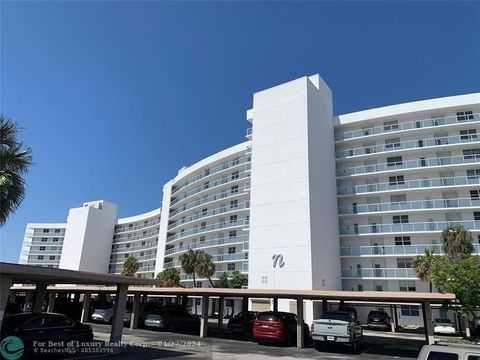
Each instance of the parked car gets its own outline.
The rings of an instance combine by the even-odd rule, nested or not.
[[[314,346],[317,350],[329,343],[338,343],[347,344],[351,346],[354,352],[357,352],[363,344],[364,339],[361,325],[352,312],[338,311],[326,311],[319,320],[314,320],[312,326],[312,337]]]
[[[100,305],[96,308],[94,310],[91,317],[92,321],[99,322],[109,323],[111,322],[113,318],[114,308],[114,304],[112,303],[106,303],[102,305]]]
[[[427,345],[423,346],[418,356],[417,360],[476,360],[480,358],[480,347],[477,345],[450,344],[448,345]]]
[[[450,319],[444,318],[435,318],[433,322],[434,333],[451,335],[456,333],[456,330],[453,324]]]
[[[258,312],[254,311],[243,311],[230,318],[228,322],[228,328],[233,331],[239,331],[243,333],[252,333],[253,329],[253,324],[257,318]]]
[[[20,305],[17,303],[12,302],[8,302],[6,305],[4,313],[5,316],[10,315],[14,315],[22,312]]]
[[[150,313],[145,316],[144,325],[147,328],[154,328],[158,329],[167,330],[171,332],[178,329],[187,329],[198,328],[200,324],[200,319],[197,315],[193,315],[189,313],[185,307],[179,307],[171,309],[172,308],[164,307],[154,313]]]
[[[15,336],[21,339],[23,342],[26,354],[23,358],[28,358],[34,351],[33,345],[35,341],[42,342],[46,342],[48,347],[48,341],[52,341],[58,343],[62,341],[66,343],[73,340],[84,342],[89,342],[93,340],[93,333],[92,328],[88,325],[77,322],[61,314],[51,313],[20,313],[22,314],[11,315],[3,319],[2,327],[0,333],[0,338],[4,338],[8,336]]]
[[[61,314],[65,315],[70,318],[76,320],[80,320],[83,305],[79,302],[69,298],[56,298],[54,306],[54,311]]]
[[[257,318],[254,322],[253,327],[253,336],[254,340],[260,343],[267,341],[281,342],[285,344],[291,344],[296,340],[297,328],[297,317],[295,314],[286,312],[277,312],[269,311],[267,312],[261,312],[257,314]],[[305,339],[308,339],[310,333],[307,325],[303,322],[303,327]]]
[[[390,317],[387,313],[380,311],[371,311],[368,313],[367,320],[367,325],[368,329],[380,329],[388,331],[392,330],[391,329],[391,321]]]

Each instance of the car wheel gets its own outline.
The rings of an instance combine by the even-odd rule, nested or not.
[[[313,345],[316,350],[319,351],[323,349],[323,342],[319,341],[313,340]]]
[[[170,322],[168,326],[168,330],[169,332],[173,332],[175,329],[175,325],[173,321],[171,322]]]

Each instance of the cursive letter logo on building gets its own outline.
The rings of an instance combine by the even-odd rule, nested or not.
[[[285,264],[285,262],[283,260],[283,255],[281,254],[275,254],[272,256],[273,264],[273,268],[275,268],[278,264],[278,267],[282,268]]]

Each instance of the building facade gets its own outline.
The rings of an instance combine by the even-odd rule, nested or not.
[[[179,171],[176,177],[164,185],[161,209],[125,219],[116,219],[116,205],[105,201],[94,201],[70,210],[66,224],[28,224],[19,262],[52,267],[119,273],[126,258],[133,255],[142,263],[137,276],[153,277],[167,267],[181,268],[181,257],[189,248],[210,253],[216,266],[215,281],[221,273],[238,271],[248,276],[249,288],[276,288],[369,291],[429,291],[429,284],[418,280],[412,267],[413,260],[427,249],[441,253],[441,231],[449,225],[462,225],[473,233],[475,253],[480,253],[480,101],[479,93],[427,100],[378,108],[341,115],[333,115],[332,91],[318,74],[298,79],[254,94],[252,109],[247,111],[247,120],[252,124],[247,130],[246,141],[219,152]],[[194,280],[182,272],[181,281],[187,286],[209,286],[206,279]],[[315,318],[321,310],[312,302],[306,304],[306,319]],[[404,309],[398,314],[407,321],[419,315],[418,310]],[[291,303],[279,303],[279,309],[289,310]]]

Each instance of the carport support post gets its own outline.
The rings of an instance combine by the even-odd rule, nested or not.
[[[278,312],[278,298],[273,298],[273,310],[274,312]]]
[[[394,316],[395,328],[398,329],[399,327],[398,314],[397,310],[397,306],[395,305],[393,306]]]
[[[117,287],[115,300],[114,307],[114,311],[112,321],[110,338],[110,342],[120,342],[122,337],[123,328],[127,297],[128,293],[128,284],[118,284]],[[114,353],[120,353],[121,349],[121,346],[116,346],[112,348]]]
[[[392,305],[390,305],[390,315],[391,323],[390,321],[391,328],[391,332],[395,332],[396,330],[396,316],[394,316],[394,313]]]
[[[89,318],[90,307],[91,295],[91,291],[86,291],[84,294],[83,306],[82,307],[81,322],[87,322]]]
[[[10,288],[12,284],[13,277],[10,275],[0,274],[0,329],[2,324],[5,310],[8,302],[9,292],[10,294]]]
[[[304,332],[303,321],[304,323],[303,314],[303,298],[301,297],[297,297],[296,302],[297,300],[297,348],[303,348],[304,346]]]
[[[221,296],[219,298],[219,304],[218,321],[218,326],[221,327],[223,326],[224,312],[224,305],[225,303],[224,298],[225,297]]]
[[[244,312],[248,311],[248,297],[243,297],[242,302],[242,312]]]
[[[140,298],[141,294],[139,293],[135,293],[134,298],[131,316],[130,327],[130,329],[136,329],[138,326],[138,322],[140,303]]]
[[[47,312],[54,312],[55,303],[56,297],[56,292],[50,292],[49,294],[49,298],[48,303]]]
[[[37,313],[42,311],[42,306],[44,302],[46,294],[47,286],[47,284],[41,283],[40,283],[36,285],[35,296],[34,303],[32,309],[32,313]]]
[[[200,337],[203,338],[207,337],[208,323],[208,318],[209,300],[209,296],[207,295],[203,295],[202,300],[202,313],[200,327]]]
[[[424,324],[425,334],[425,339],[427,343],[427,345],[431,345],[434,344],[434,339],[432,323],[432,313],[431,309],[430,304],[427,300],[422,303],[422,308]]]

